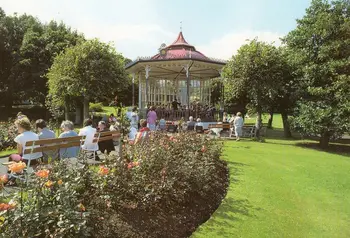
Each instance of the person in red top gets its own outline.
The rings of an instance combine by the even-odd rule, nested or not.
[[[147,139],[149,134],[150,130],[147,126],[147,121],[145,120],[141,120],[140,123],[141,128],[140,129],[136,136],[136,138],[134,144],[135,144],[142,140]]]

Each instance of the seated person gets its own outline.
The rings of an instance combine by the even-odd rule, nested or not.
[[[193,117],[191,115],[189,118],[189,122],[187,124],[187,130],[194,130],[194,129],[196,122],[195,122]]]
[[[201,133],[204,132],[203,127],[203,123],[202,123],[200,118],[197,118],[197,123],[195,125],[195,129],[196,131]]]
[[[10,161],[17,161],[15,162],[24,161],[27,165],[29,160],[30,162],[31,160],[30,165],[34,165],[38,164],[38,160],[42,157],[42,153],[40,152],[29,154],[24,154],[25,149],[32,148],[31,146],[27,146],[26,148],[25,144],[29,141],[34,141],[39,140],[39,136],[33,132],[31,130],[31,124],[28,118],[27,117],[23,117],[21,118],[16,120],[15,123],[16,126],[19,134],[14,140],[17,144],[17,152],[19,156],[10,155]],[[40,146],[36,146],[34,147],[38,147]]]
[[[159,122],[159,129],[162,131],[166,130],[166,121],[163,117]]]
[[[54,132],[48,128],[47,127],[46,122],[42,119],[40,119],[35,122],[35,124],[36,128],[39,133],[38,132],[39,139],[52,139],[56,138],[56,136]],[[43,156],[44,162],[48,163],[49,158],[54,160],[55,159],[59,156],[58,155],[57,151],[45,151],[47,152],[43,152]]]
[[[93,151],[97,151],[98,149],[98,144],[93,142],[96,133],[96,129],[92,127],[93,121],[90,119],[86,119],[83,124],[84,126],[84,128],[80,129],[79,136],[85,136],[85,141],[81,148],[84,150]]]
[[[98,146],[100,151],[103,153],[107,152],[108,155],[111,151],[115,150],[112,138],[111,140],[102,141],[98,142]],[[107,128],[106,123],[105,121],[100,121],[98,124],[97,132],[108,132],[111,131]]]
[[[60,134],[59,138],[73,137],[78,135],[74,130],[74,124],[70,121],[63,121],[61,125],[61,130],[64,131]],[[71,147],[67,148],[64,148],[60,149],[59,154],[61,159],[68,158],[75,158],[78,156],[80,149],[79,147]]]
[[[186,125],[184,117],[180,117],[182,118],[178,121],[178,127],[179,131],[183,131],[186,127]]]
[[[110,115],[110,116],[108,120],[109,120],[109,123],[113,123],[117,121],[117,120],[113,113],[111,114]]]
[[[137,134],[136,137],[135,141],[134,145],[135,144],[148,138],[150,131],[150,130],[147,126],[147,121],[145,120],[141,120],[140,122],[141,128]]]

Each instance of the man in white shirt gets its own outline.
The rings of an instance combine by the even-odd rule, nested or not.
[[[84,150],[93,151],[97,151],[98,149],[98,144],[93,142],[96,133],[96,129],[92,127],[93,122],[92,121],[91,119],[87,119],[84,121],[84,125],[85,127],[80,130],[79,135],[80,136],[85,136],[85,141],[81,148]]]

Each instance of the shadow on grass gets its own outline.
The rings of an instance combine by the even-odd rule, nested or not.
[[[327,149],[324,149],[320,148],[319,143],[315,142],[305,142],[297,143],[296,146],[303,148],[311,149],[315,150],[329,153],[334,154],[346,156],[350,156],[350,140],[343,140],[339,141],[337,141],[342,143],[331,143]]]

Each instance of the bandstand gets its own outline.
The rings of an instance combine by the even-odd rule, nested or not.
[[[190,115],[189,111],[198,103],[207,107],[212,106],[211,97],[211,79],[221,77],[221,71],[226,62],[222,60],[213,59],[206,56],[197,50],[194,46],[189,44],[185,39],[181,31],[176,40],[170,45],[162,44],[158,53],[152,57],[140,57],[126,66],[127,72],[131,73],[133,77],[133,83],[138,77],[139,89],[138,105],[142,115],[148,106],[168,107],[176,100],[180,105],[179,110],[187,111],[186,116]],[[220,108],[223,110],[223,103]],[[133,97],[133,104],[135,102]]]

